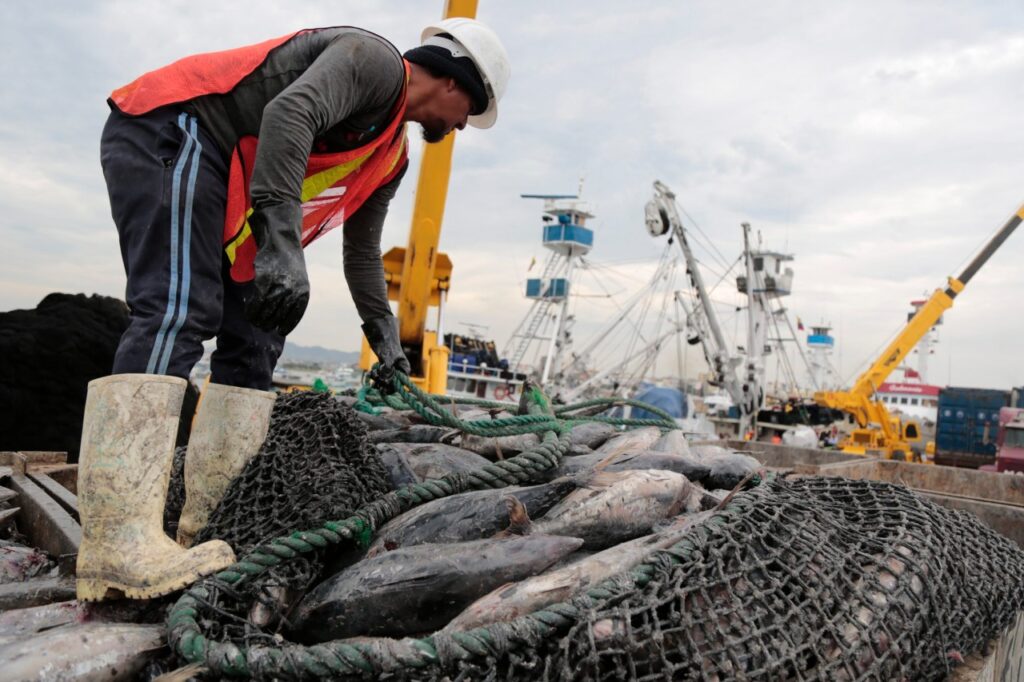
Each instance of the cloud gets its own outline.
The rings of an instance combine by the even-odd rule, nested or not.
[[[742,246],[739,222],[750,221],[769,247],[794,253],[795,289],[785,305],[804,320],[833,322],[846,374],[854,373],[905,319],[909,301],[942,285],[1019,202],[1024,153],[1016,94],[1024,73],[1024,21],[1011,3],[821,3],[793,0],[768,4],[693,2],[484,2],[478,12],[499,31],[513,60],[513,78],[496,127],[458,134],[441,244],[455,264],[447,321],[484,323],[501,346],[530,305],[521,295],[530,257],[541,257],[539,203],[518,198],[524,192],[575,192],[580,180],[596,215],[593,262],[638,262],[604,273],[625,299],[651,269],[663,246],[643,229],[643,208],[656,178],[668,183],[706,238],[694,233],[710,282],[722,275],[719,259],[732,263]],[[107,114],[104,98],[112,88],[183,55],[245,44],[307,26],[351,24],[375,30],[404,48],[416,43],[421,26],[439,17],[443,5],[409,0],[320,3],[224,2],[199,6],[177,0],[58,0],[29,9],[11,4],[0,9],[0,60],[4,63],[6,95],[0,102],[0,235],[0,308],[30,307],[51,290],[123,294],[123,276],[98,161],[98,136]],[[1024,384],[1024,363],[1012,342],[1024,332],[1019,317],[1024,235],[1013,235],[947,313],[932,366],[935,381],[1001,387]],[[340,235],[329,235],[306,252],[314,293],[308,314],[293,336],[296,342],[351,349],[358,344],[358,322],[341,275]],[[407,243],[420,151],[414,137],[411,168],[387,219],[382,248]],[[578,300],[577,340],[613,314],[612,301]],[[715,292],[731,332],[743,338],[731,276]]]

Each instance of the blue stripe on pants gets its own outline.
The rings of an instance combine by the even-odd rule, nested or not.
[[[167,336],[164,349],[157,373],[166,374],[177,334],[186,320],[191,278],[190,247],[192,227],[192,219],[195,184],[199,166],[199,159],[203,148],[198,138],[197,123],[195,117],[188,117],[189,128],[186,133],[190,142],[195,141],[191,155],[188,179],[186,183],[183,227],[182,232],[182,257],[181,284],[175,322]],[[186,147],[185,154],[190,152]]]
[[[181,113],[178,118],[178,124],[186,136],[185,145],[174,166],[171,196],[170,237],[170,272],[166,311],[154,343],[146,371],[148,373],[165,373],[173,343],[168,344],[168,330],[177,313],[184,305],[187,309],[187,297],[182,303],[180,274],[188,278],[188,262],[184,262],[179,243],[183,238],[180,214],[182,175],[192,156],[193,145],[197,142],[186,127],[190,117],[185,113]],[[186,205],[186,211],[191,219],[191,203]],[[192,186],[187,190],[187,199],[192,196]],[[194,173],[190,173],[189,179],[194,182]],[[180,326],[178,323],[175,333]]]

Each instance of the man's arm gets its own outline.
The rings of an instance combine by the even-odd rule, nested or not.
[[[354,113],[378,108],[386,110],[401,91],[404,80],[404,66],[393,48],[379,39],[350,33],[334,39],[298,78],[265,106],[259,133],[259,140],[250,187],[253,208],[282,203],[299,203],[306,166],[315,139]]]
[[[380,247],[383,222],[390,202],[407,169],[407,162],[391,181],[378,189],[344,224],[343,264],[349,290],[363,323],[362,330],[379,361],[378,376],[380,387],[387,391],[394,369],[409,375],[411,368],[400,343],[397,320],[392,314],[387,297],[387,288]]]
[[[388,299],[380,246],[383,224],[389,205],[407,169],[407,163],[391,181],[377,189],[363,204],[358,211],[345,220],[343,227],[343,261],[345,277],[354,303],[363,322],[382,317],[392,315]]]
[[[382,41],[357,34],[343,34],[329,44],[295,81],[268,103],[264,110],[250,188],[251,201],[254,211],[249,221],[257,246],[253,292],[246,302],[245,316],[255,326],[285,335],[290,333],[300,321],[308,304],[309,286],[300,239],[302,218],[301,191],[309,155],[315,138],[355,112],[381,105],[379,100],[387,99],[396,86],[402,88],[404,68],[391,47]],[[389,74],[389,66],[399,70],[397,80]]]

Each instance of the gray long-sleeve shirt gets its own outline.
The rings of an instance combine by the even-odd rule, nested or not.
[[[364,145],[385,129],[404,86],[405,68],[398,49],[379,36],[351,26],[313,30],[299,34],[270,52],[265,62],[227,94],[198,97],[187,105],[215,140],[227,161],[241,136],[258,135],[259,141],[250,186],[253,208],[300,201],[302,184],[310,152],[340,152]],[[344,272],[359,315],[363,321],[390,314],[380,248],[383,220],[404,174],[404,167],[392,181],[376,190],[356,212],[346,218],[343,228]]]

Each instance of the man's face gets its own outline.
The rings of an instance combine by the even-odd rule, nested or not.
[[[429,143],[435,143],[440,141],[454,129],[462,130],[465,126],[472,108],[472,101],[469,95],[455,83],[454,79],[448,77],[441,88],[440,86],[431,100],[431,107],[426,120],[421,121],[423,139]]]

